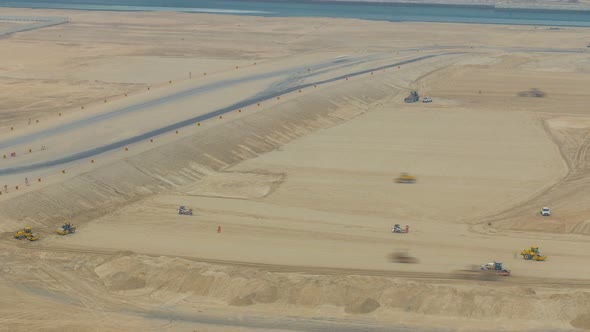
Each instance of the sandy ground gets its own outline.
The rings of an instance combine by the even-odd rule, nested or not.
[[[212,120],[130,146],[129,150],[103,154],[60,172],[60,167],[1,177],[11,188],[0,196],[1,219],[0,320],[8,330],[77,331],[284,331],[444,331],[448,330],[565,331],[590,327],[589,258],[587,211],[588,126],[586,97],[590,92],[585,29],[372,22],[326,19],[285,19],[156,13],[94,13],[1,9],[1,14],[69,16],[70,24],[16,34],[0,40],[0,85],[2,130],[0,143],[26,153],[0,161],[2,169],[30,164],[132,136],[198,114],[204,114],[261,92],[336,77],[426,55],[448,54],[307,89]],[[472,279],[456,271],[497,260],[513,273],[495,282]],[[117,110],[212,84],[217,86],[181,99],[118,116]],[[38,242],[15,242],[11,233],[27,222],[42,236]],[[550,257],[544,262],[523,261],[517,253],[534,244]],[[393,264],[387,256],[398,249],[419,258],[419,264]],[[77,234],[60,237],[50,233],[66,218],[78,224]],[[402,99],[413,89],[433,98],[433,103],[405,104]],[[65,130],[59,128],[98,116],[104,118],[90,127]],[[393,181],[403,171],[417,176],[417,184],[398,184]],[[521,97],[518,93],[537,87],[547,94],[544,98]],[[409,234],[391,234],[395,223],[410,226]],[[537,214],[542,206],[551,206],[553,214],[545,219]],[[194,216],[177,215],[180,204],[193,209]],[[10,144],[50,130],[51,136]],[[27,153],[27,147],[43,145],[49,149]],[[285,71],[254,81],[250,77]],[[30,186],[22,186],[23,175],[33,180]],[[331,63],[343,55],[351,62]]]

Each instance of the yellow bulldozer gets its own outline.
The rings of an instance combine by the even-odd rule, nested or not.
[[[399,177],[397,177],[394,181],[397,183],[416,183],[416,177],[408,174],[409,173],[401,173]]]
[[[532,246],[528,249],[524,249],[520,254],[525,260],[529,260],[542,261],[546,260],[547,256],[543,255],[539,252],[539,248],[536,246]]]
[[[31,227],[29,226],[27,226],[23,228],[25,229],[20,230],[15,233],[14,237],[19,240],[24,239],[26,239],[30,241],[34,241],[38,239],[38,236],[33,233]]]

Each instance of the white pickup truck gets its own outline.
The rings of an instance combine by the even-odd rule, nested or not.
[[[551,214],[550,209],[547,207],[543,207],[540,212],[541,216],[550,216]]]

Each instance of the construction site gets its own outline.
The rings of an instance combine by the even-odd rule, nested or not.
[[[590,328],[590,211],[587,207],[590,166],[590,116],[586,102],[590,92],[587,29],[441,23],[380,22],[327,18],[286,18],[176,13],[128,13],[1,8],[4,17],[68,17],[59,24],[10,33],[0,38],[0,75],[0,296],[0,331],[425,331],[581,331]],[[19,22],[0,21],[0,28],[15,29]]]

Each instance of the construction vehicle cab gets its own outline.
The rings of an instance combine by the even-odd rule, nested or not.
[[[395,179],[395,182],[398,183],[416,183],[416,177],[408,174],[409,173],[401,173],[399,177]]]
[[[404,99],[404,102],[409,103],[414,103],[418,101],[419,100],[419,96],[417,92],[418,91],[411,91],[410,95]]]
[[[32,230],[30,226],[26,226],[23,230],[20,230],[15,233],[14,237],[19,240],[24,239],[26,239],[30,241],[34,241],[38,239],[38,236],[32,232]]]
[[[56,233],[60,235],[65,235],[73,233],[75,233],[76,229],[76,227],[70,223],[68,222],[67,222],[62,226],[56,230]]]
[[[521,253],[521,255],[525,260],[529,260],[542,261],[546,260],[547,256],[543,255],[539,252],[539,248],[536,246],[531,246],[530,248],[526,249],[524,249]]]

